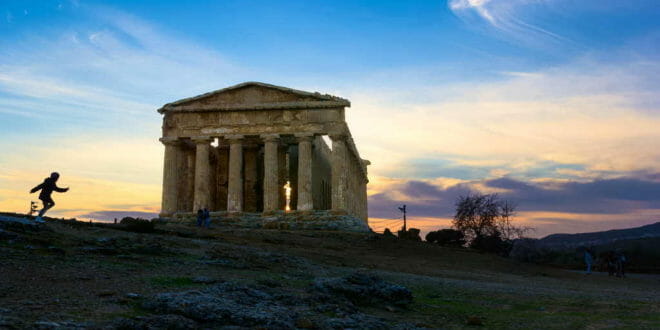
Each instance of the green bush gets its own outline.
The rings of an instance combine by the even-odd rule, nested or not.
[[[427,242],[431,243],[435,243],[444,246],[451,246],[460,247],[464,246],[466,242],[465,237],[463,233],[457,230],[449,229],[441,229],[441,230],[429,232],[425,237]]]
[[[143,233],[149,233],[154,231],[154,222],[144,219],[139,218],[125,217],[119,222],[126,230],[134,232]]]

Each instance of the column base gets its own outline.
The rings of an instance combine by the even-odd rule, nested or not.
[[[314,214],[314,210],[294,210],[295,214],[303,216],[306,216]]]
[[[286,212],[282,210],[271,210],[269,211],[264,211],[262,212],[262,216],[271,216],[283,214]]]
[[[348,214],[347,210],[341,209],[333,209],[329,211],[331,215],[348,215]]]

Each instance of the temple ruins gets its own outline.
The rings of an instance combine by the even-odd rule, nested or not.
[[[370,163],[360,157],[345,120],[345,108],[350,106],[350,101],[335,96],[307,92],[256,82],[244,83],[164,105],[157,111],[164,115],[161,141],[165,146],[161,219],[183,219],[193,217],[198,209],[208,208],[216,218],[245,218],[258,223],[262,219],[285,219],[296,215],[299,222],[316,215],[329,222],[336,218],[351,218],[360,223],[361,228],[367,228],[367,167]]]

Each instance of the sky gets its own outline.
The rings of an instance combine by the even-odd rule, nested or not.
[[[473,192],[495,193],[517,205],[516,223],[535,229],[530,236],[626,228],[660,221],[660,1],[583,0],[287,1],[24,1],[2,0],[0,8],[0,211],[26,212],[35,196],[28,192],[54,170],[61,173],[60,185],[72,187],[68,193],[53,196],[57,204],[49,215],[104,220],[129,214],[151,216],[159,212],[164,148],[158,141],[162,116],[155,111],[163,104],[247,81],[258,81],[304,90],[333,94],[351,100],[346,119],[362,157],[370,160],[369,208],[373,229],[399,226],[401,214],[396,207],[406,203],[410,225],[427,231],[450,226],[456,197]]]

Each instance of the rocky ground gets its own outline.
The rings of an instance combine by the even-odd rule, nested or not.
[[[62,220],[50,220],[42,226],[0,217],[0,328],[181,329],[209,328],[250,329],[374,329],[455,328],[475,327],[500,328],[660,328],[660,277],[649,275],[619,279],[597,274],[589,276],[579,273],[527,264],[459,249],[444,248],[425,243],[390,239],[375,234],[265,229],[198,228],[182,225],[156,225],[154,233],[135,233],[119,225],[101,225]]]

